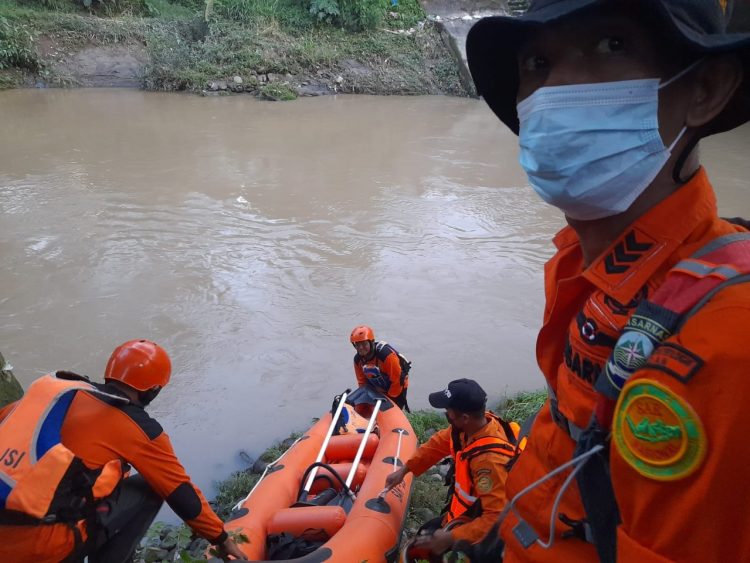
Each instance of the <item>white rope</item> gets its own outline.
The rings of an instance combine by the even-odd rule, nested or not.
[[[300,436],[294,441],[290,447],[286,450],[275,460],[267,465],[262,474],[260,478],[253,487],[247,495],[243,499],[239,501],[233,506],[233,510],[239,510],[243,504],[247,501],[266,475],[269,469],[279,462],[302,438],[304,436]]]
[[[537,538],[535,542],[545,549],[549,549],[554,541],[554,533],[557,513],[561,499],[565,491],[569,486],[573,478],[591,456],[604,449],[604,445],[596,445],[590,450],[562,464],[539,479],[535,481],[519,492],[513,498],[504,508],[497,521],[498,526],[502,523],[512,509],[520,521],[525,521],[516,509],[515,504],[520,498],[546,481],[570,467],[576,465],[575,469],[571,473],[564,482],[553,504],[550,528],[551,532],[550,537],[546,543]]]

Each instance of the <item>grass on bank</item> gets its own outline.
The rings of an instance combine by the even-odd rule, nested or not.
[[[36,73],[41,69],[51,73],[54,63],[33,47],[43,41],[65,49],[78,46],[119,44],[145,48],[150,61],[144,78],[147,89],[201,91],[217,80],[229,80],[232,89],[260,93],[266,82],[285,82],[294,77],[307,82],[319,82],[334,86],[338,91],[360,93],[419,94],[438,93],[465,95],[456,64],[431,22],[427,21],[417,0],[402,0],[392,9],[388,0],[325,0],[338,6],[339,15],[328,21],[313,10],[316,0],[208,0],[209,6],[201,0],[94,0],[88,9],[81,4],[86,0],[0,0],[0,73],[7,74],[3,69],[14,68]],[[243,78],[242,87],[235,88],[231,81],[235,75]],[[288,95],[271,95],[270,99],[287,99]]]

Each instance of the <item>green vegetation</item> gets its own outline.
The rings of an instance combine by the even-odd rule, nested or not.
[[[84,48],[118,46],[131,50],[146,61],[144,87],[155,90],[220,91],[249,92],[265,99],[282,100],[292,99],[308,85],[332,92],[403,94],[466,94],[459,78],[458,69],[432,22],[426,21],[418,0],[401,0],[396,8],[388,0],[201,0],[0,0],[0,86],[17,84],[17,78],[9,78],[8,68],[42,78],[46,83],[74,82],[76,76],[65,76],[76,53]]]
[[[499,405],[496,411],[501,417],[507,420],[522,423],[530,415],[536,413],[546,400],[547,394],[545,390],[539,390],[528,392],[521,392],[514,396],[506,399]]]
[[[434,431],[446,427],[448,423],[442,411],[430,410],[419,410],[407,414],[410,423],[416,434],[419,444],[426,442]]]
[[[25,69],[33,71],[37,71],[40,65],[33,48],[33,37],[27,28],[16,22],[10,21],[7,18],[0,16],[0,70],[14,68]]]
[[[0,355],[0,408],[23,397],[23,390],[20,384],[13,374],[11,364],[7,364],[1,352]]]
[[[263,99],[274,101],[289,101],[297,98],[297,92],[286,84],[270,83],[262,86],[259,91],[259,96]]]

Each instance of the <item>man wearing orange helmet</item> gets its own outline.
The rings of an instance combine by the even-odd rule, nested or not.
[[[368,384],[387,396],[398,406],[408,412],[407,391],[409,383],[408,374],[411,367],[411,363],[386,342],[375,341],[374,331],[368,326],[361,325],[354,328],[350,336],[350,341],[357,352],[354,357],[354,369],[358,385],[362,386]]]
[[[232,540],[198,488],[194,486],[177,458],[167,435],[160,425],[143,410],[170,381],[171,363],[167,353],[155,343],[145,340],[133,340],[120,345],[112,354],[106,367],[103,384],[90,382],[86,377],[67,372],[47,375],[33,382],[22,399],[0,410],[0,450],[5,450],[0,459],[0,560],[4,562],[45,562],[90,560],[110,563],[130,561],[137,545],[161,507],[163,500],[200,536],[217,545],[222,553],[243,560],[243,554]],[[138,475],[126,477],[130,465],[138,471]]]

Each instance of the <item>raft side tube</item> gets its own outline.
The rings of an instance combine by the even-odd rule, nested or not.
[[[363,434],[345,434],[331,437],[325,453],[325,458],[328,463],[343,460],[353,460],[361,443],[363,438]],[[378,436],[374,434],[369,434],[362,457],[362,459],[371,460],[378,447],[380,440]],[[346,474],[342,476],[346,479]]]
[[[268,525],[267,534],[274,534],[287,533],[296,537],[303,536],[308,539],[328,539],[337,533],[343,526],[346,521],[346,513],[341,506],[309,506],[303,507],[280,509],[272,517]]]

